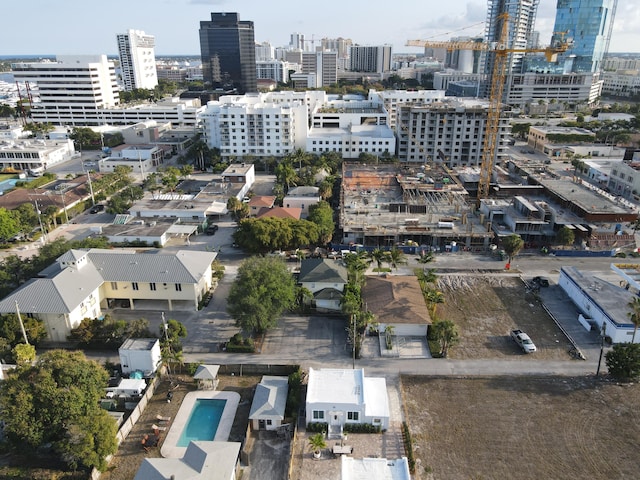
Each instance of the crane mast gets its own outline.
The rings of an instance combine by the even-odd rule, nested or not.
[[[488,196],[491,177],[496,157],[501,113],[502,109],[502,100],[506,78],[506,67],[509,53],[545,53],[548,62],[556,62],[557,54],[567,51],[572,44],[564,40],[564,33],[560,32],[561,40],[555,44],[545,48],[508,48],[508,22],[509,16],[506,12],[498,16],[502,21],[500,40],[497,45],[470,41],[445,42],[441,41],[409,40],[405,45],[434,48],[443,48],[449,50],[463,50],[486,51],[492,52],[495,58],[490,80],[489,106],[484,139],[477,198],[478,203]]]

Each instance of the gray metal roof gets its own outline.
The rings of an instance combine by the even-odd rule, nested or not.
[[[92,250],[89,253],[89,257],[94,266],[100,273],[104,281],[120,281],[162,283],[196,283],[215,259],[217,254],[213,252],[188,251],[182,250],[173,255],[159,254],[138,254],[134,255]]]
[[[17,300],[21,312],[28,313],[71,313],[93,291],[100,287],[104,281],[98,272],[93,268],[89,266],[80,269],[66,268],[52,278],[33,279],[4,299],[0,303],[0,312],[15,312],[15,303]]]
[[[194,379],[207,380],[215,380],[218,376],[218,372],[221,365],[200,365],[197,369],[194,375]]]
[[[285,408],[288,391],[288,378],[275,376],[263,376],[261,382],[257,385],[252,404],[249,417],[251,419],[284,419]]]
[[[315,258],[311,258],[302,260],[298,281],[301,283],[347,283],[348,277],[346,268],[338,263],[334,260]]]
[[[133,480],[165,480],[171,478],[186,480],[206,479],[211,480],[229,480],[235,470],[241,445],[239,442],[204,441],[191,441],[188,446],[183,458],[145,458]]]
[[[167,254],[142,254],[124,250],[109,250],[93,249],[85,252],[89,257],[89,262],[80,268],[72,267],[63,268],[60,272],[50,277],[31,280],[0,302],[0,313],[15,312],[15,304],[17,300],[21,312],[30,313],[69,313],[86,300],[88,295],[100,287],[105,281],[181,283],[196,284],[217,256],[216,252],[178,251],[175,255]],[[68,261],[82,257],[81,250],[67,252],[57,259]]]

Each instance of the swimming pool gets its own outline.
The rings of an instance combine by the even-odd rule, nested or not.
[[[21,179],[6,179],[8,180],[1,181],[0,184],[0,193],[4,193],[5,191],[13,189],[15,185]]]
[[[240,395],[236,392],[205,390],[200,390],[187,393],[167,434],[161,448],[161,455],[166,458],[182,458],[190,441],[228,441],[231,430],[240,399]]]
[[[187,447],[190,441],[212,441],[215,437],[220,420],[226,404],[226,400],[218,399],[202,399],[200,398],[195,400],[195,405],[191,412],[190,416],[177,444],[178,447]]]

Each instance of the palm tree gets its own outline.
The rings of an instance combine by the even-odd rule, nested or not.
[[[445,303],[445,298],[443,293],[437,290],[433,289],[428,289],[424,294],[426,300],[428,305],[428,308],[431,318],[434,319],[436,318],[436,312],[437,304]]]
[[[317,433],[309,437],[309,445],[311,450],[313,450],[315,458],[320,458],[321,454],[321,450],[327,447],[327,444],[324,437],[324,433]]]
[[[388,253],[388,257],[390,265],[397,270],[398,264],[407,264],[407,261],[404,252],[396,247],[393,247]]]
[[[377,263],[378,272],[379,274],[383,273],[381,268],[382,264],[385,260],[386,256],[385,252],[379,248],[377,248],[372,251],[370,255],[371,259]]]
[[[634,329],[631,343],[635,343],[635,337],[637,330],[640,325],[640,297],[635,296],[632,301],[628,303],[628,307],[630,307],[632,311],[627,314],[631,321],[634,325]]]
[[[450,320],[437,320],[430,326],[433,338],[439,342],[441,349],[440,353],[442,357],[446,358],[448,353],[448,349],[459,342],[459,334],[456,325]]]

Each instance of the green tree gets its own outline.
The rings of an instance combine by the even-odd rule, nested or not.
[[[0,406],[5,424],[4,431],[7,439],[14,447],[24,451],[34,452],[43,445],[50,444],[52,450],[72,468],[105,470],[106,466],[105,457],[117,451],[116,424],[98,404],[107,385],[108,375],[105,369],[96,362],[87,360],[81,352],[54,350],[41,355],[34,366],[20,367],[5,379],[0,394]]]
[[[640,343],[621,343],[614,345],[612,350],[608,351],[605,355],[605,361],[610,375],[619,380],[626,381],[631,381],[640,377]]]
[[[187,329],[182,323],[174,319],[169,319],[166,323],[166,328],[163,324],[160,327],[161,344],[169,347],[174,352],[182,351],[182,339],[187,337]]]
[[[309,206],[309,214],[307,220],[318,225],[319,231],[319,237],[318,241],[323,244],[328,243],[332,239],[335,228],[335,224],[333,218],[333,210],[329,204],[325,201],[320,201],[318,204]]]
[[[520,251],[524,247],[524,242],[520,236],[516,234],[512,234],[502,240],[502,246],[506,253],[507,254],[509,263],[511,263],[513,259]]]
[[[81,150],[95,150],[101,148],[101,138],[100,133],[94,131],[90,128],[86,127],[74,127],[73,131],[69,136],[70,140],[71,138]]]
[[[29,365],[36,359],[36,350],[34,346],[30,344],[20,343],[15,346],[13,350],[14,357],[17,365],[22,365],[20,366]]]
[[[274,257],[253,257],[244,261],[239,268],[237,277],[231,287],[227,302],[227,311],[236,321],[237,326],[248,332],[262,333],[276,326],[278,317],[286,310],[292,308],[295,304],[295,283],[285,264],[281,259]]]
[[[169,166],[162,173],[161,182],[166,188],[170,192],[174,192],[181,179],[181,171],[177,167]]]
[[[572,229],[570,229],[566,226],[564,226],[556,233],[556,239],[560,245],[567,246],[573,245],[575,239],[575,235]]]
[[[231,214],[235,221],[239,221],[249,216],[250,212],[248,204],[243,203],[237,198],[232,196],[228,198],[227,205],[227,209]]]
[[[5,241],[16,235],[20,230],[20,223],[12,212],[4,208],[0,207],[0,239]]]
[[[459,336],[456,325],[450,320],[446,320],[436,319],[429,328],[430,330],[430,337],[438,342],[440,346],[440,355],[445,358],[448,356],[448,350],[459,342]]]
[[[275,169],[276,178],[277,182],[285,187],[285,193],[288,191],[291,185],[295,185],[298,180],[298,177],[296,172],[290,161],[284,160],[278,164]]]
[[[327,444],[323,433],[319,432],[309,437],[309,448],[313,451],[315,456],[319,457],[321,453],[321,450],[327,447]]]

